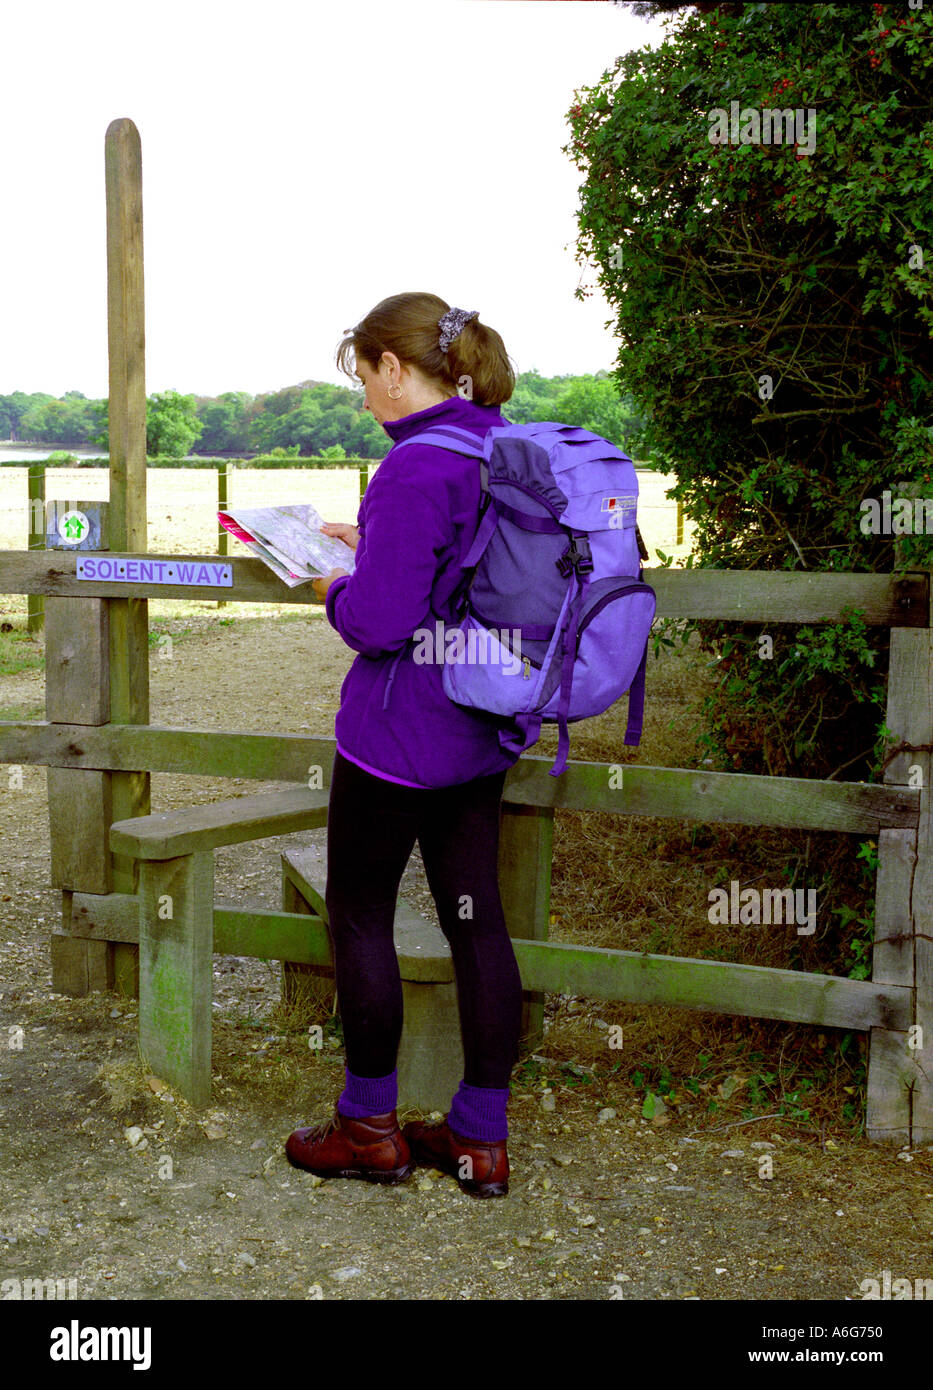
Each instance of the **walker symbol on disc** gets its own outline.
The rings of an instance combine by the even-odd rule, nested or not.
[[[90,528],[89,520],[83,512],[76,510],[70,510],[64,514],[59,524],[59,534],[66,543],[78,544],[85,538]]]

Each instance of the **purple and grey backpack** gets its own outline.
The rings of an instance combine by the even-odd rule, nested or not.
[[[648,639],[656,608],[656,593],[642,578],[641,558],[648,558],[636,525],[638,483],[633,462],[614,445],[585,429],[547,422],[492,427],[481,445],[475,434],[455,426],[436,426],[404,442],[435,445],[480,460],[482,499],[477,533],[462,566],[467,576],[452,600],[461,636],[446,653],[442,685],[452,702],[506,716],[514,728],[499,730],[501,747],[518,754],[535,744],[543,721],[559,724],[558,755],[549,775],[558,776],[565,769],[569,747],[568,724],[603,712],[629,690],[627,745],[638,745],[642,728]]]

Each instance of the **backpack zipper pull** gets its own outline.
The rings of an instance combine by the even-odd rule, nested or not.
[[[530,679],[530,660],[527,658],[523,658],[523,679]]]

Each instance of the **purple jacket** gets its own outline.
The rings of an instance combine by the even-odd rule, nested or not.
[[[457,396],[382,426],[394,441],[366,489],[357,517],[360,534],[353,575],[339,578],[329,587],[325,605],[327,618],[347,645],[359,653],[343,682],[335,729],[337,749],[347,758],[378,777],[423,789],[459,784],[513,766],[519,756],[501,749],[497,731],[504,726],[502,716],[455,705],[444,692],[442,662],[415,662],[409,639],[417,629],[454,621],[450,600],[461,578],[461,565],[475,536],[481,496],[479,462],[440,448],[417,444],[405,449],[403,441],[434,424],[450,423],[474,432],[481,441],[489,428],[509,423],[497,411]]]

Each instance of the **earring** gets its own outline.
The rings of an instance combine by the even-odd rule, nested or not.
[[[397,386],[387,388],[387,395],[394,400],[396,400],[400,398],[402,394],[402,389],[400,385],[395,385]]]

